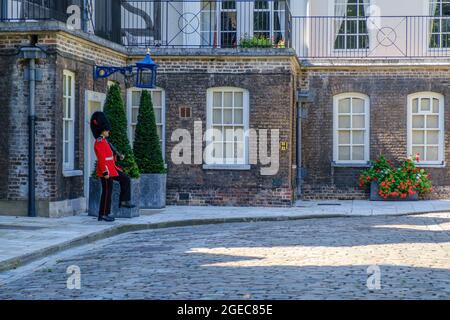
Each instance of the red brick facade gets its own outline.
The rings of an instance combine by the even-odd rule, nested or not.
[[[233,54],[226,56],[219,52],[211,53],[185,51],[169,54],[162,50],[156,50],[152,55],[160,67],[157,85],[165,91],[166,121],[166,156],[168,168],[168,204],[185,205],[291,206],[295,200],[295,122],[295,101],[297,77],[300,68],[292,50],[241,51],[233,50]],[[43,74],[43,81],[38,83],[36,90],[37,118],[37,191],[40,215],[56,216],[77,213],[70,210],[73,201],[80,203],[85,202],[84,176],[68,177],[63,176],[62,159],[62,83],[63,69],[75,73],[75,169],[84,173],[85,90],[106,93],[106,80],[92,80],[92,72],[94,64],[124,66],[142,58],[142,53],[125,55],[125,50],[114,45],[112,49],[105,47],[104,41],[95,38],[87,39],[63,30],[39,31],[39,45],[43,46],[49,55],[37,63]],[[206,100],[207,89],[216,87],[236,87],[249,91],[249,125],[251,129],[280,129],[280,138],[288,148],[280,153],[280,170],[275,176],[263,176],[260,172],[262,165],[252,165],[249,170],[209,170],[200,165],[176,165],[171,162],[171,151],[176,143],[171,141],[172,132],[177,129],[186,129],[192,132],[196,121],[202,121],[206,131]],[[0,213],[25,214],[28,185],[28,128],[27,124],[28,94],[27,83],[23,81],[25,63],[12,55],[19,45],[27,44],[28,33],[0,33],[0,49],[2,53],[11,53],[11,57],[0,60],[0,69],[8,71],[1,74],[0,89],[10,94],[0,96],[2,105],[6,106],[5,118],[0,120],[6,129],[1,136],[3,152],[10,156],[0,161],[0,170],[4,183],[0,188]],[[192,116],[187,119],[180,118],[180,106],[190,107]],[[126,83],[121,75],[111,78],[121,84],[126,102]]]
[[[354,199],[367,198],[366,194],[357,188],[357,177],[362,168],[358,167],[337,167],[333,165],[333,96],[342,93],[355,92],[367,95],[370,99],[370,156],[372,160],[384,155],[395,161],[408,157],[407,150],[407,97],[411,94],[421,92],[435,92],[443,95],[445,100],[445,167],[435,168],[428,168],[432,175],[435,191],[430,197],[437,198],[448,198],[450,194],[450,172],[447,166],[450,160],[450,140],[448,134],[450,127],[450,70],[446,67],[432,67],[425,65],[420,65],[400,67],[384,66],[347,67],[311,68],[302,75],[302,89],[309,92],[310,102],[306,103],[307,117],[303,123],[303,138],[302,143],[303,165],[306,170],[306,174],[302,186],[304,199]]]

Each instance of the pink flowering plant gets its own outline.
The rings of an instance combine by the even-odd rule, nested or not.
[[[372,163],[370,168],[362,172],[359,178],[359,186],[362,188],[366,188],[373,182],[378,183],[379,189],[379,196],[384,199],[397,198],[406,199],[408,196],[421,195],[428,193],[432,191],[432,184],[430,180],[430,174],[424,169],[418,168],[413,160],[409,158],[401,162],[400,166],[396,168],[392,162],[381,156],[380,158]],[[420,156],[416,154],[416,161],[420,162]]]

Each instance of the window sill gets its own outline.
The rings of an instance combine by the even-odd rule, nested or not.
[[[444,168],[446,167],[446,163],[444,162],[445,163],[437,164],[415,163],[417,167],[422,168]]]
[[[83,176],[83,171],[79,170],[66,170],[68,171],[63,171],[63,176],[67,178],[72,177],[76,177]]]
[[[249,165],[203,165],[203,169],[206,170],[228,170],[243,171],[247,171],[251,169],[251,166]]]
[[[369,168],[371,165],[368,163],[340,163],[332,162],[332,167],[343,168]]]

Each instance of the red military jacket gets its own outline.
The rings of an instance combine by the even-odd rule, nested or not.
[[[120,168],[116,166],[115,158],[114,154],[108,141],[105,138],[101,137],[96,140],[94,147],[98,162],[97,163],[97,170],[96,170],[98,177],[103,177],[108,175],[111,177],[115,177],[119,176],[118,171]]]

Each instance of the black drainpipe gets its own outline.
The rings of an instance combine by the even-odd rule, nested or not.
[[[41,81],[41,74],[36,69],[36,59],[46,58],[44,52],[39,48],[34,45],[37,43],[37,36],[32,36],[31,46],[21,48],[21,58],[29,61],[29,68],[25,74],[25,78],[29,83],[29,104],[28,108],[29,113],[28,117],[29,131],[29,148],[28,167],[29,171],[28,178],[28,217],[37,217],[35,189],[36,178],[35,171],[35,126],[36,121],[35,100],[35,95],[36,81]]]

